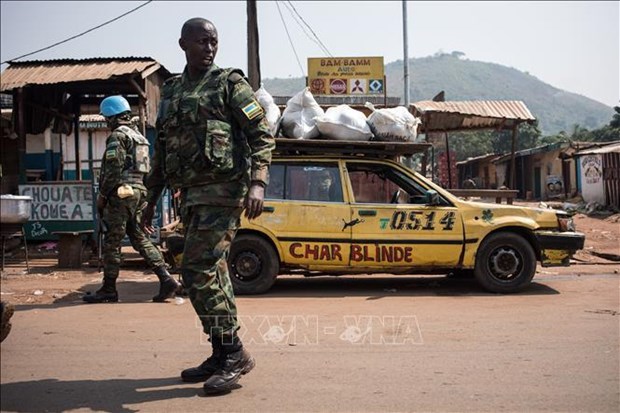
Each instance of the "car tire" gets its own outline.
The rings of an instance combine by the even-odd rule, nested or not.
[[[477,251],[474,275],[478,282],[488,291],[499,293],[512,293],[520,291],[528,286],[535,274],[537,262],[535,253],[529,242],[518,234],[506,232],[498,232],[485,239]]]
[[[261,294],[266,292],[271,288],[274,283],[279,271],[279,258],[273,246],[267,241],[259,236],[247,234],[243,234],[236,237],[232,243],[229,260],[230,276],[235,294]]]

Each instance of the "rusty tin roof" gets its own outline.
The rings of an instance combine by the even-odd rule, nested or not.
[[[614,141],[616,142],[609,142],[609,144],[601,147],[595,148],[591,148],[579,151],[573,154],[573,156],[578,156],[594,154],[618,153],[620,153],[620,142]]]
[[[499,100],[497,101],[447,101],[443,102],[427,101],[422,101],[410,104],[410,109],[415,116],[422,118],[422,129],[429,132],[436,131],[450,131],[474,129],[510,129],[516,124],[524,122],[532,123],[536,120],[523,101],[509,101]]]
[[[69,59],[34,61],[12,62],[8,68],[0,75],[0,92],[7,92],[17,88],[32,85],[43,85],[98,80],[105,80],[120,76],[132,74],[140,74],[144,77],[160,69],[167,70],[151,57],[113,57],[111,58]]]

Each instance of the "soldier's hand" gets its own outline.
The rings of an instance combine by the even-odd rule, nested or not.
[[[245,207],[245,216],[250,220],[254,219],[258,217],[262,214],[263,209],[264,195],[264,187],[262,183],[254,182],[250,186],[248,194],[246,198]]]
[[[152,225],[152,221],[154,216],[156,204],[148,203],[142,211],[142,216],[140,224],[142,228],[147,234],[151,234],[155,232],[155,228]]]

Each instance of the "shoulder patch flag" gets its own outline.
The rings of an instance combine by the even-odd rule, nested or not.
[[[259,103],[255,100],[254,99],[251,103],[242,108],[243,113],[244,113],[249,120],[251,120],[263,113],[263,110]]]

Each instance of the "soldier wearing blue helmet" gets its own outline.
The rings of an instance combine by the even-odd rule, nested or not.
[[[108,229],[103,242],[103,265],[104,269],[103,286],[93,294],[89,293],[82,298],[86,303],[118,302],[116,283],[119,274],[121,258],[120,250],[122,238],[127,234],[132,245],[146,261],[158,277],[160,284],[159,293],[153,297],[153,301],[162,303],[173,296],[181,285],[170,276],[161,253],[144,232],[141,226],[142,209],[146,203],[146,189],[143,182],[145,175],[150,171],[149,144],[146,138],[142,136],[131,122],[131,107],[123,96],[109,96],[100,103],[100,112],[105,118],[112,131],[106,142],[106,149],[102,159],[97,204],[98,213]]]

